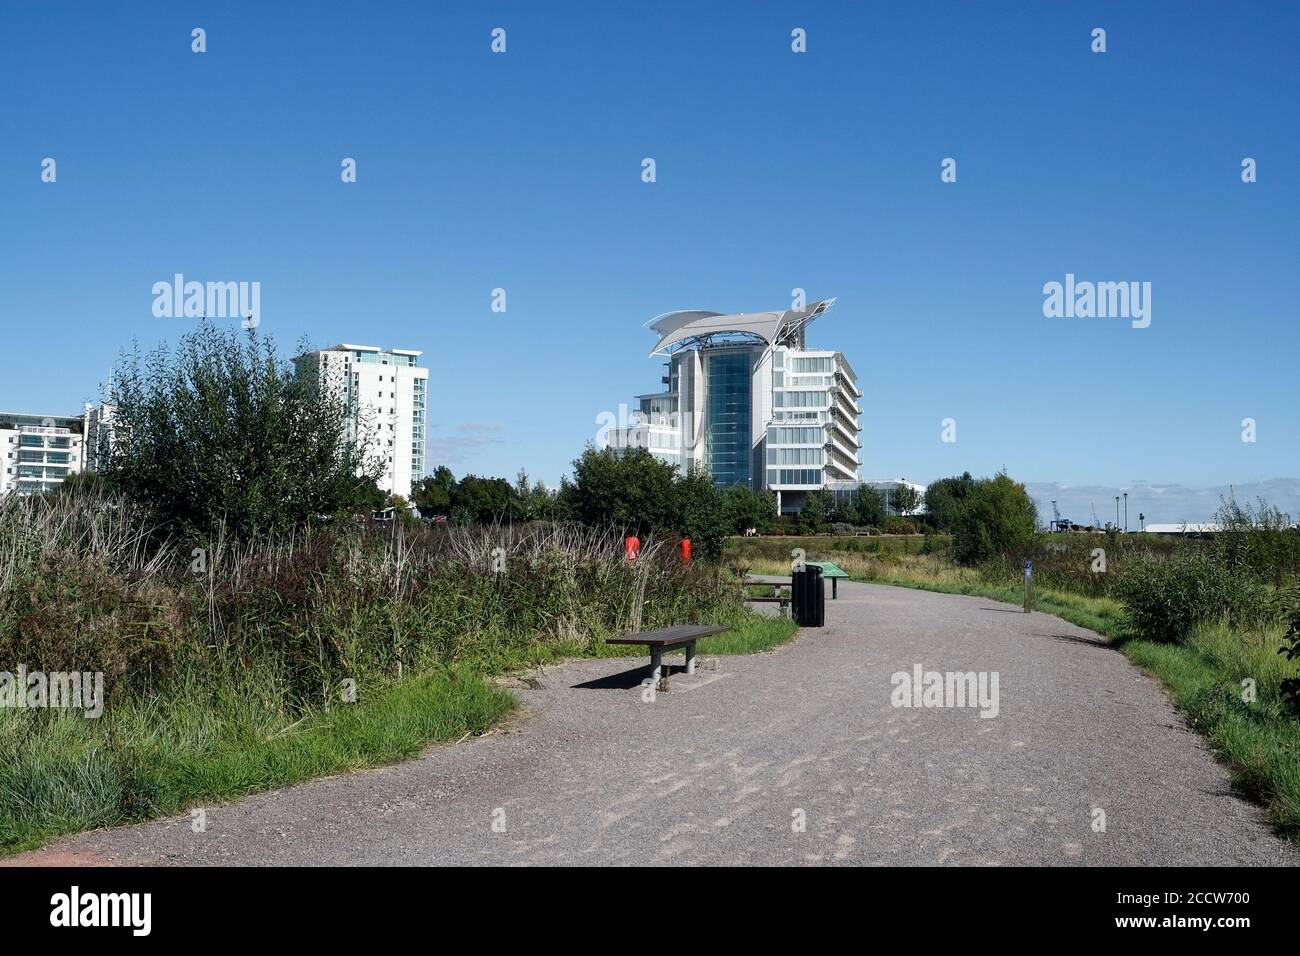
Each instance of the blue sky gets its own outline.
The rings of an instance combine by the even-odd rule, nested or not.
[[[431,464],[510,477],[521,467],[553,483],[597,430],[596,415],[659,385],[646,320],[669,309],[763,310],[787,307],[793,287],[839,303],[810,330],[811,345],[843,350],[862,377],[865,476],[927,480],[963,470],[1081,486],[1215,486],[1300,476],[1297,303],[1300,5],[1276,3],[314,3],[22,3],[0,10],[0,250],[7,353],[0,409],[69,412],[95,394],[121,348],[179,337],[188,321],[153,317],[151,284],[171,277],[262,282],[262,325],[288,352],[301,339],[423,349],[431,374]],[[1088,280],[1152,282],[1152,322],[1044,317],[1042,286],[1069,273]],[[357,159],[358,183],[340,182],[341,158]],[[507,29],[507,54],[491,54],[489,32]],[[1258,183],[1241,183],[1242,158],[1258,160]],[[940,183],[942,158],[957,159],[957,183]],[[957,443],[940,442],[940,420],[957,419]],[[193,27],[206,28],[208,53],[190,52]],[[792,28],[806,28],[808,53],[790,51]],[[41,183],[40,161],[57,159],[58,182]],[[489,310],[493,287],[507,289],[507,313]],[[1092,28],[1107,30],[1107,53],[1090,52]],[[1242,418],[1257,419],[1258,442],[1241,442]],[[657,183],[641,182],[642,157],[656,159]]]

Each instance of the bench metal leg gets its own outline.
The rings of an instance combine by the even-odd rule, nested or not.
[[[685,646],[686,662],[686,668],[685,672],[688,674],[694,674],[696,670],[696,642],[691,642]]]
[[[832,578],[832,598],[833,600],[837,599],[837,586],[838,578]]]

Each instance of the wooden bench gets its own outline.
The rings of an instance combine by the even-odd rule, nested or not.
[[[672,627],[640,632],[617,638],[607,639],[606,644],[625,645],[644,645],[650,648],[652,673],[651,680],[666,689],[667,675],[662,662],[664,652],[682,648],[686,657],[686,674],[694,674],[696,662],[696,642],[700,638],[725,632],[728,628],[713,626],[683,625]]]
[[[748,603],[778,603],[781,615],[786,613],[791,603],[792,578],[770,575],[746,575],[742,583],[742,593],[745,588],[768,586],[774,589],[774,597],[745,595],[744,600]]]

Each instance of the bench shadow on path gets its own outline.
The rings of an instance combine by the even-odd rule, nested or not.
[[[648,663],[623,671],[571,685],[571,689],[620,690],[626,690],[638,687],[651,676],[652,668]],[[671,665],[665,662],[663,666],[664,672],[670,675],[685,672],[685,664]]]

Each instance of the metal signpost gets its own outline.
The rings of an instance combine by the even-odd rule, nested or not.
[[[1025,562],[1024,579],[1024,613],[1030,613],[1032,608],[1032,559],[1026,558]]]

